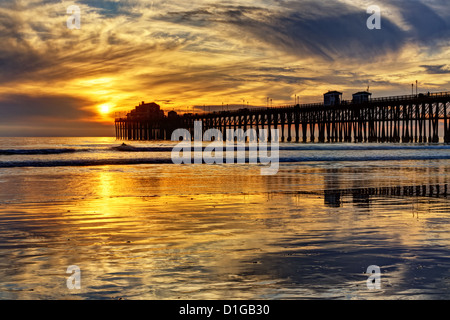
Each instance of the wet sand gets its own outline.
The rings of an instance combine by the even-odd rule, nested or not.
[[[315,298],[338,299],[450,299],[450,230],[449,199],[445,187],[449,177],[450,161],[442,160],[423,163],[400,162],[394,167],[387,163],[284,164],[276,176],[260,177],[258,167],[231,165],[192,166],[160,165],[112,166],[69,168],[17,168],[4,171],[1,177],[0,196],[0,299],[310,299]],[[365,272],[369,265],[378,265],[381,269],[381,289],[369,290],[366,283],[368,276]],[[81,268],[81,290],[68,290],[66,269],[72,264]]]

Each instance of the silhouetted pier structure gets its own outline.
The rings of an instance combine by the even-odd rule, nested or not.
[[[116,139],[133,140],[146,140],[165,139],[170,140],[172,131],[178,128],[189,129],[193,138],[194,121],[202,121],[202,127],[203,131],[214,128],[220,130],[225,140],[227,129],[241,129],[245,131],[255,128],[258,138],[260,129],[280,129],[280,142],[401,142],[408,143],[439,142],[441,136],[446,143],[450,143],[450,92],[445,92],[376,98],[371,99],[371,92],[361,92],[354,94],[352,100],[342,100],[342,93],[335,91],[324,94],[324,103],[308,104],[278,107],[262,108],[246,108],[235,111],[212,112],[201,114],[186,114],[181,116],[172,111],[167,117],[163,115],[155,118],[150,118],[139,112],[131,113],[124,117],[116,117]],[[271,130],[268,130],[270,140]]]
[[[123,140],[170,140],[172,132],[176,129],[184,126],[182,118],[178,116],[176,112],[169,112],[167,116],[164,115],[164,111],[160,109],[159,105],[155,103],[146,103],[143,101],[134,109],[127,113],[116,113],[115,126],[116,139]]]

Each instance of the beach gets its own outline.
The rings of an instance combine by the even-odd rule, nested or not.
[[[1,138],[0,165],[0,299],[335,299],[450,299],[450,205],[447,187],[450,176],[450,146],[439,144],[280,144],[280,166],[277,175],[261,176],[260,165],[240,164],[206,164],[176,165],[168,161],[173,142],[126,142],[142,148],[140,152],[117,151],[112,148],[123,143],[112,138]],[[81,271],[81,289],[69,289],[67,267],[76,265]],[[380,289],[369,289],[367,268],[373,265],[380,266]]]

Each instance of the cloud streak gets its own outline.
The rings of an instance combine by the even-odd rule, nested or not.
[[[421,67],[425,68],[426,69],[426,73],[431,74],[450,74],[450,68],[446,65],[422,65]]]

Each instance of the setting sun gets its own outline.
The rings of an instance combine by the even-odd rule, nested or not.
[[[99,112],[102,114],[108,114],[110,111],[110,106],[106,104],[102,105],[100,105],[99,108]]]

